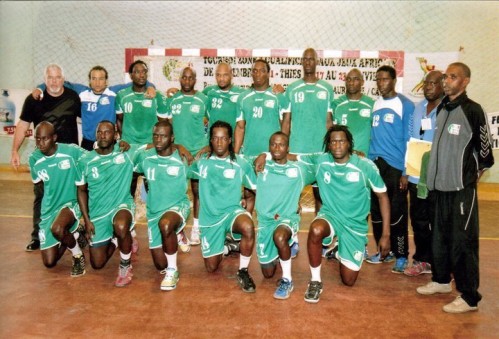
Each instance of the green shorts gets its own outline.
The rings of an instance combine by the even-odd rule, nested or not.
[[[218,255],[223,254],[225,239],[227,233],[230,233],[233,239],[240,240],[242,236],[238,233],[233,233],[232,228],[234,222],[237,217],[244,214],[248,215],[251,219],[251,214],[244,209],[239,207],[227,214],[220,220],[208,226],[202,224],[201,219],[199,227],[200,229],[202,256],[206,258]]]
[[[180,204],[167,209],[160,213],[157,213],[149,219],[148,215],[148,225],[149,247],[151,249],[158,248],[163,245],[161,232],[158,224],[163,215],[168,212],[173,212],[177,214],[181,217],[182,221],[181,225],[175,230],[177,234],[181,232],[184,228],[188,217],[190,213],[190,202],[188,201]]]
[[[90,246],[93,247],[98,247],[104,245],[110,241],[114,237],[114,232],[113,221],[117,213],[122,210],[126,210],[130,212],[132,216],[132,223],[130,229],[131,231],[134,227],[135,223],[134,215],[135,217],[135,204],[132,197],[125,202],[120,204],[106,214],[102,216],[96,217],[91,220],[94,225],[95,230],[95,234],[92,236]]]
[[[60,213],[64,208],[68,208],[72,213],[75,219],[74,224],[70,228],[70,233],[74,233],[78,227],[79,221],[81,214],[79,206],[77,202],[68,202],[62,206],[56,211],[52,213],[47,216],[42,217],[39,225],[40,229],[39,228],[40,249],[44,250],[60,244],[60,241],[55,238],[51,230],[52,225]]]
[[[294,241],[293,238],[298,232],[300,224],[300,219],[298,215],[291,218],[281,218],[277,220],[271,219],[267,219],[263,220],[259,219],[258,224],[257,234],[256,251],[260,264],[268,264],[278,258],[278,250],[274,242],[273,237],[274,233],[278,226],[282,225],[289,228],[292,233],[288,243],[291,247]]]
[[[366,244],[367,231],[367,227],[363,230],[355,229],[348,225],[341,223],[340,220],[330,213],[324,213],[322,209],[321,209],[314,220],[321,219],[325,220],[329,225],[331,232],[330,236],[324,238],[322,242],[324,246],[330,246],[335,235],[338,241],[338,255],[341,264],[354,271],[359,271],[363,262],[363,258]]]

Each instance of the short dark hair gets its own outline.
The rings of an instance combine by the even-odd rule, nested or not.
[[[270,140],[275,136],[283,136],[286,140],[289,147],[289,136],[285,133],[281,131],[277,131],[271,135],[269,139],[269,143],[270,145]]]
[[[267,73],[268,72],[270,72],[270,65],[268,61],[262,58],[258,58],[260,59],[255,60],[253,64],[254,66],[257,62],[261,62],[265,64],[266,66]]]
[[[148,66],[147,65],[144,61],[140,60],[137,60],[131,64],[130,65],[128,71],[129,74],[132,74],[134,66],[138,64],[142,64],[146,69],[147,70],[148,70]]]
[[[389,73],[389,74],[392,79],[396,79],[396,71],[394,67],[387,65],[383,65],[377,69],[376,73],[381,72],[385,72]]]
[[[460,67],[463,72],[466,78],[471,78],[471,71],[469,67],[465,64],[461,62],[456,62],[449,64],[449,66],[447,67],[453,66]]]
[[[348,151],[350,155],[351,154],[353,153],[354,146],[354,142],[353,137],[351,133],[346,125],[334,125],[328,129],[324,137],[323,145],[325,154],[329,151],[329,146],[331,134],[334,132],[344,132],[347,140],[349,143],[349,147]]]
[[[171,123],[167,120],[162,120],[155,123],[154,127],[169,127],[173,135],[173,127]]]
[[[108,73],[106,69],[103,67],[98,65],[93,67],[92,68],[89,72],[88,75],[89,80],[91,80],[91,73],[94,71],[103,71],[105,74],[105,78],[107,81],[108,77]]]

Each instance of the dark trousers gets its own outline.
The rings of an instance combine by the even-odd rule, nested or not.
[[[408,258],[408,206],[407,191],[400,190],[400,179],[403,172],[391,166],[383,159],[378,157],[374,162],[378,168],[387,188],[387,192],[390,202],[390,233],[391,249],[397,258],[403,257]],[[373,233],[377,246],[382,234],[382,219],[378,200],[375,194],[372,192],[371,201],[371,216],[373,228]]]
[[[482,297],[478,291],[479,283],[479,233],[478,202],[476,194],[476,184],[472,184],[459,191],[448,192],[434,191],[430,193],[430,203],[434,202],[435,210],[432,226],[432,249],[433,255],[432,280],[438,283],[449,283],[453,274],[457,290],[462,293],[462,298],[471,306],[476,306]]]
[[[41,220],[41,209],[42,201],[44,193],[44,188],[43,181],[39,183],[35,184],[33,190],[34,194],[33,213],[33,229],[31,235],[31,239],[39,241],[39,224]]]
[[[416,250],[413,256],[413,260],[431,263],[431,231],[430,214],[433,209],[432,206],[427,199],[421,199],[417,197],[417,185],[409,182],[410,205],[409,209],[410,213],[411,224],[413,229],[415,246]]]

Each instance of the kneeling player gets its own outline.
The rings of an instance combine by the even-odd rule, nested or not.
[[[43,264],[49,268],[54,267],[67,248],[72,252],[72,262],[71,277],[77,277],[85,274],[85,259],[80,246],[76,240],[79,236],[83,241],[83,234],[77,232],[78,222],[81,215],[76,198],[76,182],[78,175],[77,160],[86,152],[81,148],[75,145],[56,143],[57,138],[53,124],[44,121],[37,126],[35,137],[37,149],[30,156],[29,161],[32,180],[37,185],[44,185],[44,195],[42,201],[40,229],[39,234]]]
[[[240,205],[242,185],[254,189],[255,176],[251,165],[243,158],[234,153],[232,143],[232,129],[229,123],[218,121],[210,127],[210,154],[196,161],[192,166],[193,176],[199,179],[200,212],[199,217],[202,253],[207,271],[212,272],[217,270],[223,258],[224,244],[227,232],[236,240],[240,240],[240,262],[237,277],[238,282],[244,292],[255,292],[255,286],[253,280],[247,271],[254,246],[255,236],[254,225],[250,214]]]
[[[90,261],[93,268],[98,269],[103,268],[118,246],[121,258],[118,275],[114,286],[121,287],[128,285],[132,279],[131,253],[132,249],[132,237],[130,232],[134,224],[134,215],[135,205],[130,192],[130,187],[133,171],[133,165],[129,152],[123,152],[116,142],[115,125],[109,121],[102,121],[97,125],[96,138],[98,147],[81,158],[78,164],[81,174],[78,184],[78,200],[83,216],[88,237],[91,242],[90,251]]]
[[[331,244],[333,237],[338,237],[338,256],[340,264],[340,275],[343,283],[348,286],[353,286],[356,280],[363,261],[363,256],[368,228],[367,217],[370,207],[370,189],[374,192],[378,199],[381,207],[383,222],[383,232],[379,245],[379,249],[383,257],[387,255],[390,249],[390,208],[385,185],[375,165],[369,160],[353,154],[353,138],[347,127],[340,125],[335,125],[327,131],[324,140],[324,154],[307,156],[299,156],[300,160],[313,165],[316,178],[319,187],[323,205],[310,227],[307,242],[309,261],[312,277],[304,298],[306,302],[317,303],[322,292],[321,272],[322,246]]]
[[[257,183],[256,206],[258,217],[257,252],[263,274],[267,279],[274,276],[278,261],[282,269],[282,277],[274,294],[275,299],[287,299],[294,288],[291,273],[291,246],[299,229],[300,217],[297,211],[301,192],[305,186],[312,183],[315,179],[309,167],[299,162],[288,161],[289,139],[285,133],[277,132],[270,137],[269,149],[272,160],[266,161],[264,171],[258,174]]]
[[[177,235],[183,230],[190,211],[190,204],[187,194],[187,167],[183,162],[179,153],[173,146],[174,136],[172,125],[167,121],[161,121],[155,124],[153,131],[153,142],[154,148],[139,152],[136,159],[135,172],[144,174],[148,180],[149,188],[147,207],[148,230],[149,236],[149,245],[154,264],[158,270],[164,270],[165,276],[160,286],[161,290],[171,290],[175,289],[179,280],[179,274],[177,266],[177,252],[178,248]]]

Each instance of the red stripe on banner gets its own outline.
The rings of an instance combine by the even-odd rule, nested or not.
[[[165,49],[165,56],[182,56],[182,53],[183,49],[175,48],[171,48],[173,49]]]
[[[129,48],[125,49],[125,72],[128,72],[128,69],[131,64],[135,61],[135,56],[147,56],[148,54],[148,49],[146,48]]]
[[[252,57],[252,50],[250,49],[236,49],[235,52],[235,56],[238,57]]]
[[[342,53],[342,57],[345,58],[360,58],[360,50],[343,50]]]
[[[403,77],[404,75],[404,51],[379,51],[379,58],[385,58],[392,59],[395,61],[395,65],[397,76],[398,77]]]
[[[288,55],[288,50],[286,49],[271,49],[271,53],[270,53],[272,57],[287,57]]]
[[[200,56],[203,57],[217,57],[218,55],[218,49],[202,49],[204,48],[200,49]]]

